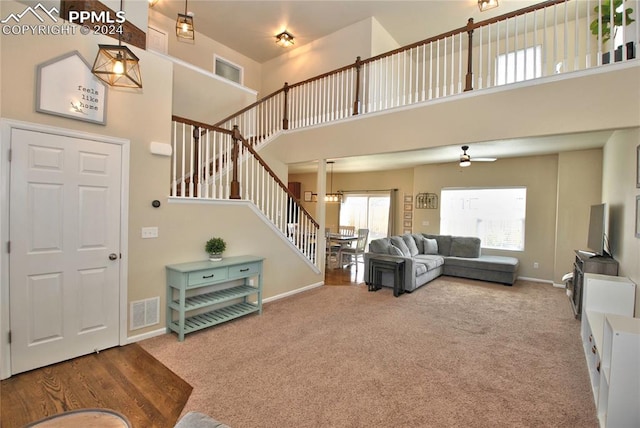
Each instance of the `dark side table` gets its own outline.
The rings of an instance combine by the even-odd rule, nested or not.
[[[368,277],[371,282],[367,282],[368,287],[368,291],[376,291],[381,288],[382,272],[390,272],[394,274],[393,291],[394,296],[397,297],[405,292],[403,284],[404,284],[404,267],[405,263],[404,259],[397,258],[395,257],[377,256],[374,258],[369,259],[369,273]]]

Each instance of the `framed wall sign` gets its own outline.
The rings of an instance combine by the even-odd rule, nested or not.
[[[636,197],[636,208],[635,212],[636,216],[635,236],[636,238],[640,238],[640,195],[639,195],[637,196]]]
[[[640,188],[640,145],[638,145],[636,151],[636,188]]]
[[[36,98],[36,111],[40,112],[104,125],[106,124],[106,105],[108,89],[106,84],[100,80],[91,73],[91,67],[77,51],[74,51],[40,64],[37,67]]]

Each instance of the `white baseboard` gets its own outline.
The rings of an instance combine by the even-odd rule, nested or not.
[[[313,284],[294,290],[290,291],[277,295],[264,299],[263,298],[263,303],[267,303],[291,296],[296,294],[310,290],[324,285],[324,281]]]
[[[553,285],[553,281],[549,280],[543,280],[545,279],[526,277],[520,276],[519,275],[518,280],[522,280],[540,283],[551,284]]]
[[[319,282],[298,289],[286,292],[278,295],[263,299],[263,303],[266,303],[274,301],[316,288],[320,286],[324,285],[324,282]],[[165,334],[168,332],[166,327],[155,330],[137,335],[127,337],[126,343],[122,345],[134,343],[147,339]]]
[[[164,327],[156,330],[141,334],[127,337],[127,341],[124,345],[133,343],[137,342],[154,337],[162,335],[167,333],[167,331],[166,327]]]

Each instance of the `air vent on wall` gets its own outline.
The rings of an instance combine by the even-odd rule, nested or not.
[[[154,325],[159,323],[159,310],[160,306],[159,301],[159,297],[155,297],[153,298],[131,302],[130,309],[130,329],[134,330]]]

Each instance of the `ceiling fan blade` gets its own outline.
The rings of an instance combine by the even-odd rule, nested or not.
[[[493,162],[497,160],[497,158],[491,158],[487,157],[483,158],[475,158],[475,157],[470,160],[473,162]]]

